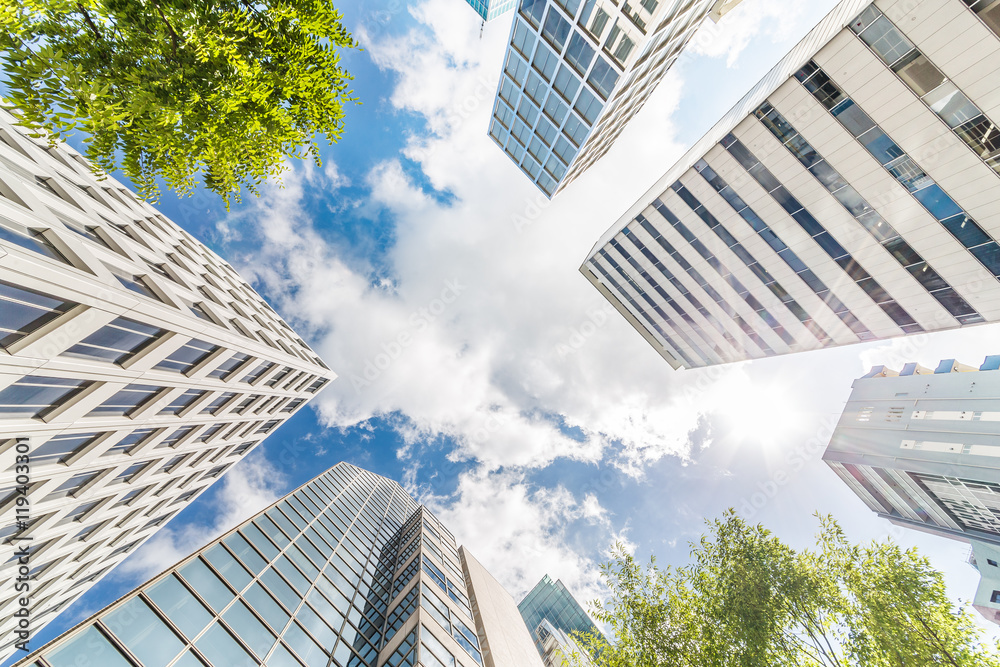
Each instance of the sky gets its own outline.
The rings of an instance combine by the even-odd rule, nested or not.
[[[704,28],[605,157],[549,203],[486,135],[512,14],[484,25],[463,0],[345,1],[338,5],[362,48],[342,54],[360,104],[348,107],[343,138],[322,150],[323,167],[296,162],[282,180],[226,211],[218,197],[201,190],[186,200],[165,194],[158,208],[230,262],[313,347],[339,376],[317,398],[32,640],[36,648],[337,462],[347,461],[398,481],[433,511],[518,600],[545,574],[562,580],[584,604],[603,595],[598,568],[617,541],[644,560],[655,553],[659,564],[683,564],[708,521],[731,507],[797,548],[812,546],[817,512],[834,514],[852,541],[887,539],[919,548],[944,575],[954,600],[971,600],[979,575],[966,562],[968,545],[898,528],[874,516],[820,459],[855,380],[877,363],[897,368],[909,360],[932,366],[946,357],[978,365],[987,354],[1000,353],[1000,328],[988,326],[688,371],[674,371],[577,271],[597,238],[834,6],[834,0],[746,0],[721,23]]]

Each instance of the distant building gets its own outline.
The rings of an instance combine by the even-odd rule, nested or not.
[[[578,660],[587,667],[594,665],[588,653],[575,638],[571,637],[565,632],[556,628],[545,619],[535,629],[535,640],[545,667],[572,667]]]
[[[977,369],[946,359],[933,371],[910,362],[898,372],[879,366],[857,381],[823,459],[870,509],[895,524],[973,544],[973,563],[984,577],[976,598],[976,609],[996,623],[1000,600],[1000,538],[1000,356],[991,356]]]
[[[519,0],[488,135],[548,198],[570,183],[606,153],[673,64],[706,17],[716,20],[743,0],[625,0]]]
[[[17,665],[129,667],[133,665],[184,667],[415,667],[542,667],[529,635],[519,617],[513,599],[465,548],[457,548],[453,536],[430,512],[416,503],[396,482],[341,462],[271,506],[17,663]]]
[[[490,21],[506,13],[515,7],[518,0],[466,0],[471,7],[482,17],[484,21]]]
[[[571,636],[574,632],[602,634],[583,608],[561,581],[553,581],[547,574],[543,577],[518,605],[518,609],[526,625],[531,632],[539,653],[545,661],[547,667],[562,667],[564,654],[575,652],[585,653]]]
[[[673,368],[693,368],[1000,321],[1000,133],[1000,48],[995,3],[957,0],[843,0],[598,240],[579,270]]]
[[[226,261],[113,179],[95,180],[85,159],[71,147],[33,140],[5,113],[0,114],[0,541],[4,553],[0,566],[0,608],[0,660],[14,653],[23,612],[13,578],[25,569],[30,575],[29,633],[34,634],[154,534],[306,404],[335,374]]]

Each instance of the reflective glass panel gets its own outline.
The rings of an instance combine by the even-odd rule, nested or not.
[[[238,601],[229,608],[222,617],[236,633],[251,649],[257,656],[263,658],[274,644],[275,639],[273,634],[251,612],[244,602]]]
[[[217,622],[194,644],[211,662],[213,667],[246,667],[257,664],[247,652],[240,645],[226,629]]]
[[[164,667],[184,649],[184,644],[174,633],[152,610],[141,598],[133,597],[130,601],[105,616],[102,620],[117,638],[148,667]]]
[[[146,590],[146,594],[169,619],[189,638],[193,638],[206,627],[212,618],[212,614],[190,592],[173,574]]]
[[[68,641],[44,656],[49,664],[53,667],[78,667],[82,665],[99,665],[103,667],[133,667],[96,627],[92,624]]]

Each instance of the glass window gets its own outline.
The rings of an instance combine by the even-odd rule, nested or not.
[[[95,359],[119,364],[129,359],[164,334],[165,330],[125,318],[118,318],[67,350],[63,355],[75,357]]]
[[[857,137],[874,128],[875,124],[867,114],[856,104],[852,100],[847,99],[832,110],[833,115],[837,117],[847,130]]]
[[[533,126],[538,116],[538,109],[527,98],[523,98],[518,108],[517,113],[520,118],[522,118],[529,127]]]
[[[258,614],[278,633],[282,631],[290,617],[262,586],[258,583],[254,583],[245,593],[244,597]]]
[[[551,93],[546,102],[543,111],[556,125],[561,125],[563,121],[566,117],[568,112],[568,107],[564,104],[556,93]],[[571,116],[571,121],[567,123],[567,126],[576,118]]]
[[[871,47],[888,64],[892,64],[911,51],[914,47],[892,23],[882,14],[872,22],[860,35],[862,40]]]
[[[571,102],[574,98],[580,86],[580,80],[565,66],[561,65],[553,83],[554,87],[567,102]]]
[[[276,544],[281,549],[290,542],[289,538],[284,534],[272,520],[265,515],[254,520],[254,524]]]
[[[218,612],[222,610],[225,606],[235,598],[235,594],[212,572],[204,562],[199,559],[195,559],[180,569],[179,573],[203,599],[207,601],[211,608]]]
[[[192,425],[179,428],[172,433],[156,447],[158,448],[174,447],[179,443],[189,434],[199,427],[196,425]]]
[[[262,571],[268,563],[253,549],[248,541],[239,533],[234,533],[224,539],[223,543],[232,550],[245,566],[255,575]]]
[[[44,654],[46,661],[53,667],[78,667],[82,664],[99,665],[103,667],[132,667],[130,662],[124,658],[121,654],[95,626],[89,625],[69,640],[60,644],[52,650]]]
[[[155,291],[151,287],[149,282],[143,277],[125,273],[117,269],[108,267],[120,283],[129,290],[133,292],[158,301],[162,301]]]
[[[941,117],[951,128],[955,128],[980,115],[980,110],[949,80],[924,97],[925,101],[937,115]]]
[[[142,462],[131,465],[117,474],[108,484],[109,485],[129,482],[147,466],[149,462]]]
[[[167,370],[182,373],[186,373],[190,371],[220,347],[198,339],[192,339],[155,366],[155,370]]]
[[[590,45],[585,37],[578,33],[574,32],[565,55],[565,60],[576,70],[579,75],[583,76],[589,68],[595,54],[594,48]]]
[[[833,193],[834,197],[854,216],[856,217],[866,212],[871,210],[867,203],[853,187],[846,186]]]
[[[217,397],[201,410],[201,414],[215,414],[221,411],[223,406],[236,396],[236,392],[224,392]]]
[[[159,415],[179,415],[186,408],[207,394],[207,391],[193,389],[189,389],[176,397],[158,412]]]
[[[300,622],[323,646],[332,646],[336,643],[338,636],[316,612],[308,606],[304,605],[298,611],[296,615],[296,620]]]
[[[813,94],[816,99],[828,109],[832,109],[845,99],[843,91],[835,84],[834,84],[824,72],[818,71],[807,81],[803,85]]]
[[[328,656],[305,632],[299,625],[293,622],[288,628],[284,635],[285,640],[293,649],[306,663],[310,667],[325,667],[328,663]]]
[[[520,13],[530,21],[533,26],[537,28],[539,26],[546,4],[546,0],[521,0]]]
[[[861,142],[883,166],[904,155],[904,152],[879,128],[874,128],[858,138]]]
[[[71,309],[76,303],[61,301],[53,297],[0,280],[0,334],[0,347],[5,348]]]
[[[103,621],[116,637],[147,667],[164,667],[184,649],[185,645],[142,599],[134,596],[131,600],[103,617]]]
[[[540,44],[536,50],[532,65],[542,76],[547,81],[551,80],[558,62],[558,57],[548,48]]]
[[[151,428],[137,429],[125,436],[102,454],[102,456],[108,456],[120,454],[126,454],[131,452],[144,442],[157,433],[159,429]]]
[[[426,659],[422,651],[421,658],[422,662],[426,661],[430,667],[437,667],[440,665],[444,667],[455,667],[456,663],[454,657],[434,635],[423,625],[420,626],[420,637],[422,646],[429,654]]]
[[[536,39],[534,32],[529,29],[526,24],[517,19],[513,36],[511,40],[511,46],[513,47],[526,58],[530,58]]]
[[[273,567],[278,570],[281,575],[298,591],[300,598],[310,587],[310,581],[295,568],[287,556],[283,555],[275,561]]]
[[[585,88],[581,92],[575,105],[574,109],[589,125],[593,125],[601,111],[602,105],[597,99],[595,95]]]
[[[270,592],[290,611],[294,612],[298,606],[301,598],[279,575],[273,568],[267,570],[261,575],[260,579]]]
[[[913,50],[910,54],[900,60],[892,68],[909,87],[921,97],[941,85],[945,80],[944,75],[919,51]]]
[[[257,619],[244,602],[238,600],[235,604],[228,609],[222,617],[235,632],[238,637],[244,641],[258,657],[263,658],[274,644],[275,638],[265,625]]]
[[[30,229],[24,232],[15,231],[0,224],[0,240],[10,243],[68,264],[70,263],[64,255],[39,231]]]
[[[235,353],[232,357],[210,373],[207,377],[225,380],[229,377],[233,370],[240,366],[250,358],[250,355],[243,353]]]
[[[587,80],[590,85],[606,100],[610,95],[619,78],[618,72],[608,63],[604,59],[599,57],[592,70],[590,75]],[[595,113],[594,120],[588,117],[588,121],[592,124],[597,115]]]
[[[523,82],[528,68],[526,62],[512,52],[509,53],[505,70],[506,75],[512,79],[519,87]]]
[[[192,652],[189,650],[176,662],[174,663],[173,667],[205,667],[204,663]]]
[[[68,400],[91,384],[84,380],[27,375],[0,391],[0,419],[17,419],[40,418]]]
[[[30,460],[33,465],[43,465],[60,462],[82,449],[94,441],[102,434],[93,432],[78,434],[66,434],[54,436],[44,443],[33,448],[30,454]]]
[[[597,0],[587,0],[581,13],[579,21],[592,36],[600,43],[604,31],[607,26],[610,17],[603,7],[597,7]]]
[[[138,384],[130,384],[90,412],[87,416],[127,416],[136,410],[154,399],[165,388],[157,386]]]
[[[217,544],[206,552],[204,556],[226,580],[237,590],[241,590],[249,584],[252,578],[245,569],[221,544]]]
[[[962,209],[957,205],[953,199],[949,196],[936,184],[914,193],[914,197],[938,220],[944,220],[963,213]]]
[[[272,655],[268,660],[268,667],[301,667],[301,663],[295,659],[287,647],[283,644],[279,643]]]
[[[957,135],[982,157],[987,158],[992,155],[1000,153],[1000,133],[995,125],[984,115],[980,115],[953,129]]]
[[[942,223],[962,244],[968,248],[991,242],[991,238],[979,227],[979,225],[965,214],[960,214],[943,220]]]
[[[268,372],[275,365],[274,363],[265,361],[260,364],[249,373],[241,379],[241,382],[252,384],[258,380]]]
[[[253,659],[221,624],[216,621],[194,645],[201,651],[214,667],[245,667],[257,664]]]
[[[565,45],[570,32],[570,24],[554,9],[550,9],[546,18],[541,32],[543,37],[560,53]]]

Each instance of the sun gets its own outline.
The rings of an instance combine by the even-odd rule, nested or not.
[[[757,383],[748,378],[743,382],[737,383],[725,392],[716,411],[728,436],[740,441],[755,442],[765,445],[776,445],[784,441],[796,427],[799,421],[795,399],[788,390],[774,383]]]

